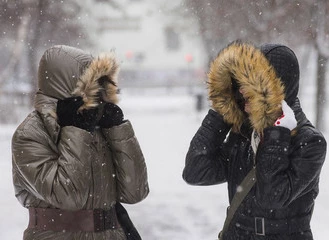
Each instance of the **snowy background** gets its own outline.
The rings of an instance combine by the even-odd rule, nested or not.
[[[27,225],[28,217],[27,210],[20,206],[14,195],[11,172],[11,137],[17,126],[25,117],[27,112],[21,108],[29,105],[27,95],[34,90],[35,84],[34,68],[44,50],[54,44],[66,44],[97,52],[108,51],[114,49],[121,63],[122,69],[120,77],[122,90],[120,106],[133,125],[146,159],[148,170],[150,189],[150,194],[144,201],[135,205],[127,205],[127,209],[144,240],[215,240],[223,224],[228,203],[226,184],[204,187],[191,186],[185,183],[181,176],[185,161],[185,156],[191,140],[208,110],[207,106],[201,111],[195,111],[196,100],[192,90],[204,80],[208,59],[215,54],[230,41],[240,38],[260,43],[268,41],[284,43],[294,49],[300,62],[301,72],[300,97],[303,109],[311,121],[315,123],[316,73],[316,54],[312,53],[317,45],[317,53],[329,56],[329,35],[327,31],[329,6],[327,1],[250,1],[247,8],[243,0],[220,1],[216,0],[200,1],[195,0],[179,1],[155,0],[66,0],[56,1],[37,0],[33,1],[0,1],[1,50],[0,67],[0,120],[17,123],[0,124],[0,192],[0,240],[11,240],[22,239],[22,234]],[[313,218],[311,223],[315,240],[327,240],[329,235],[328,220],[329,184],[329,163],[326,162],[322,171],[320,183],[320,193],[316,201]],[[89,45],[84,41],[87,34],[90,39]],[[325,135],[329,142],[328,126]],[[327,101],[322,106],[328,107]],[[112,2],[112,7],[106,4]],[[161,86],[165,88],[153,88]]]
[[[150,194],[144,201],[135,205],[128,205],[127,209],[144,240],[215,240],[218,233],[222,226],[225,216],[225,210],[228,203],[227,197],[226,184],[204,187],[188,186],[181,178],[185,157],[190,141],[200,125],[203,118],[207,112],[207,108],[200,112],[195,111],[195,98],[184,91],[173,92],[169,93],[162,90],[145,91],[137,90],[124,90],[122,92],[120,105],[125,113],[125,117],[131,120],[144,153],[148,169],[150,189]],[[14,196],[11,177],[11,137],[17,125],[0,125],[0,151],[2,156],[0,162],[1,173],[0,178],[0,190],[2,194],[0,201],[0,240],[22,239],[22,232],[26,228],[28,219],[27,212],[17,201]],[[327,162],[322,171],[320,186],[320,194],[316,201],[312,225],[315,240],[328,240],[329,232],[327,220],[329,216],[328,212],[329,192],[328,182],[329,178],[329,167]],[[313,119],[312,102],[309,97],[313,90],[312,87],[305,88],[305,101],[301,101],[306,113]]]

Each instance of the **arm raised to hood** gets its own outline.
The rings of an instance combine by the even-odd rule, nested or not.
[[[116,169],[117,189],[117,201],[132,204],[142,201],[149,194],[149,190],[147,174],[147,170],[144,157],[138,141],[136,137],[130,121],[126,120],[125,122],[117,126],[113,126],[112,128],[106,128],[102,129],[105,136],[113,153],[115,169]]]
[[[91,162],[93,159],[93,155],[90,151],[90,147],[92,139],[91,134],[84,130],[70,126],[63,128],[60,134],[60,139],[57,146],[49,138],[45,130],[39,121],[35,121],[32,115],[19,128],[15,133],[12,140],[13,165],[14,179],[14,183],[19,182],[19,188],[25,189],[35,197],[57,208],[75,210],[83,208],[86,204],[89,193],[88,187],[92,179]],[[16,196],[24,206],[28,207],[29,203],[25,199],[21,199],[20,192],[17,192]]]
[[[226,181],[227,173],[227,165],[226,167],[227,155],[223,147],[223,143],[231,127],[225,123],[221,115],[211,109],[209,111],[191,142],[188,152],[186,156],[185,167],[183,171],[183,179],[188,183],[194,185],[210,185],[222,183]]]
[[[296,136],[292,136],[288,128],[275,126],[264,129],[264,138],[259,145],[256,159],[257,163],[256,170],[256,175],[257,179],[256,186],[256,197],[260,205],[267,209],[273,209],[286,207],[293,201],[307,193],[317,188],[319,176],[326,154],[326,142],[322,134],[312,127],[306,127],[299,129]]]

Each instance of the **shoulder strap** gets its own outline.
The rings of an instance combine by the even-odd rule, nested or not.
[[[231,204],[228,208],[227,210],[227,214],[222,231],[219,233],[218,238],[221,240],[223,236],[223,233],[226,232],[235,213],[238,208],[248,193],[254,185],[256,181],[256,167],[253,167],[249,172],[245,178],[243,180],[239,186],[232,200]]]

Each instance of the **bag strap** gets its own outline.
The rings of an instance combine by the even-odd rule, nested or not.
[[[227,231],[229,227],[231,221],[236,211],[246,196],[254,185],[256,181],[256,167],[254,166],[243,180],[239,186],[237,191],[234,196],[231,202],[231,204],[227,209],[227,214],[222,231],[219,234],[217,239],[222,240],[223,236],[223,233]]]
[[[142,240],[142,239],[133,223],[130,218],[127,211],[124,207],[120,202],[116,202],[116,204],[115,206],[117,214],[118,220],[121,226],[124,231],[127,238],[127,240]]]

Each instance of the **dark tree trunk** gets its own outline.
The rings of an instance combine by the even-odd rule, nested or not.
[[[28,93],[29,95],[29,105],[33,107],[35,93],[37,89],[37,71],[38,61],[37,56],[38,50],[40,46],[40,36],[42,33],[42,29],[44,21],[42,12],[43,13],[45,13],[48,5],[48,1],[42,0],[38,0],[37,4],[34,7],[34,21],[32,21],[30,26],[31,32],[29,39],[30,45],[30,47],[26,49],[28,50],[27,54],[28,62],[27,60],[28,66],[28,76],[30,88],[32,90]]]
[[[317,128],[321,130],[325,130],[325,117],[326,109],[325,111],[326,97],[326,85],[325,81],[326,77],[326,69],[328,61],[328,58],[324,56],[319,52],[318,51],[317,68],[317,93],[316,98],[317,96],[316,107],[316,124]]]

